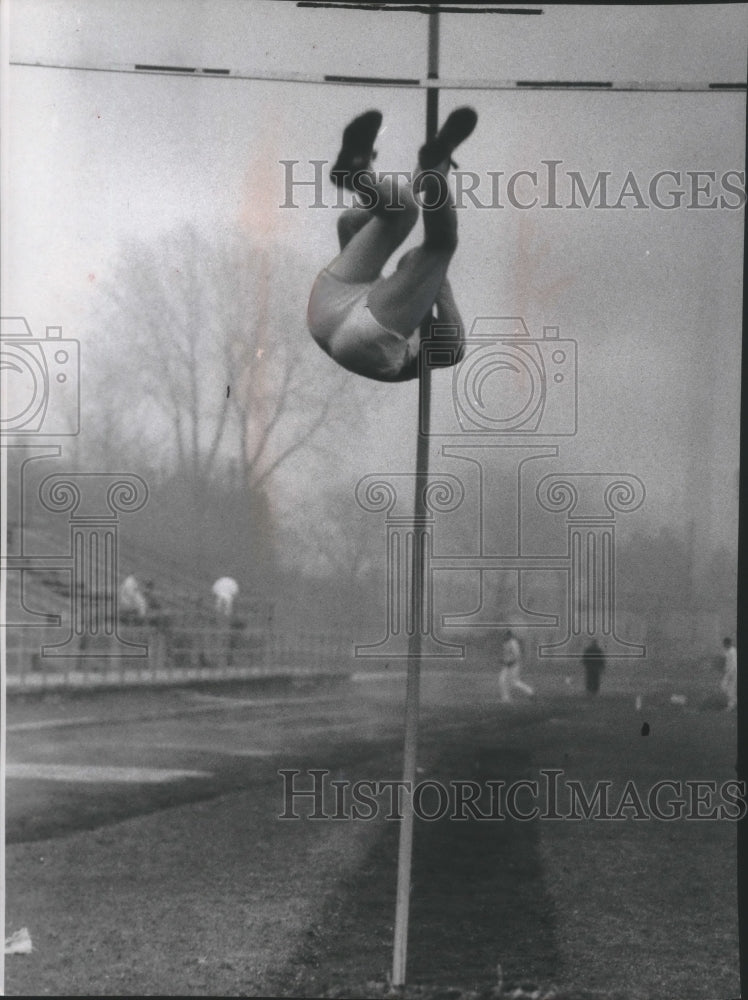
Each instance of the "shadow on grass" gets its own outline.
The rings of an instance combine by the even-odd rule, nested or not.
[[[539,823],[510,820],[454,820],[447,817],[433,821],[415,821],[407,978],[409,986],[431,996],[449,987],[485,993],[497,985],[497,965],[501,964],[506,991],[529,983],[549,985],[560,963],[555,943],[553,905],[544,888],[539,849]],[[318,921],[307,930],[307,940],[271,986],[281,994],[299,996],[379,996],[391,970],[399,822],[383,823],[381,834],[358,872],[345,883],[320,913]],[[531,761],[530,754],[486,745],[461,759],[453,754],[432,770],[444,784],[455,778],[476,780],[501,779],[508,783],[527,775]]]

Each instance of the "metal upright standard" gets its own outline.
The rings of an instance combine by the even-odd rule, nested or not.
[[[429,437],[427,431],[430,426],[430,404],[431,376],[430,369],[422,363],[419,380],[419,410],[417,438],[413,541],[411,548],[411,628],[407,666],[403,776],[405,795],[404,812],[400,827],[392,976],[393,986],[404,986],[406,973],[413,834],[412,791],[415,785],[420,688],[421,638],[424,626],[424,566],[420,536],[425,513],[425,496],[429,467]],[[439,14],[437,5],[431,5],[428,18],[428,80],[438,80],[439,44]],[[426,140],[433,138],[438,131],[438,88],[433,87],[426,90]],[[422,340],[429,338],[433,310],[429,310],[420,330]]]

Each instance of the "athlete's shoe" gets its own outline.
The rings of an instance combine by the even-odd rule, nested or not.
[[[344,129],[342,146],[336,162],[331,171],[330,178],[337,186],[355,190],[353,181],[354,175],[368,168],[376,155],[373,146],[382,121],[382,113],[376,110],[369,110],[356,118]]]
[[[445,161],[453,163],[451,156],[453,150],[463,142],[473,131],[477,122],[477,113],[471,107],[463,107],[457,109],[450,114],[437,135],[422,146],[419,152],[419,164],[422,169],[427,170],[436,168]]]

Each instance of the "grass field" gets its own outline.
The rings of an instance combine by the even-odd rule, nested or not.
[[[407,992],[416,996],[498,996],[497,966],[501,966],[504,996],[518,990],[537,997],[668,998],[714,1000],[739,996],[735,823],[728,820],[633,818],[639,807],[621,809],[621,819],[558,819],[416,822]],[[552,684],[539,667],[526,673],[541,691],[537,700],[502,708],[486,705],[472,713],[470,724],[455,725],[448,736],[421,731],[421,777],[441,781],[538,780],[542,769],[560,769],[557,813],[569,816],[564,783],[578,781],[589,795],[597,782],[610,781],[609,812],[615,814],[629,780],[643,800],[658,781],[722,783],[735,778],[735,715],[723,712],[713,675],[695,668],[652,676],[642,668],[611,675],[601,698],[588,701],[560,672]],[[391,959],[397,829],[390,823],[355,876],[330,903],[315,932],[299,951],[295,980],[271,979],[280,992],[300,996],[364,996],[385,991]],[[684,813],[709,814],[708,794],[694,806],[694,785]],[[670,702],[672,692],[686,698],[686,705]],[[667,789],[661,800],[663,811],[673,791]],[[528,812],[533,802],[526,797],[520,808]],[[640,710],[635,696],[643,691]]]
[[[44,841],[12,844],[8,853],[8,919],[33,923],[35,953],[7,959],[6,994],[23,994],[364,996],[385,995],[391,962],[398,825],[381,817],[367,822],[278,821],[281,782],[270,760],[254,767],[251,787],[225,788],[220,794]],[[569,819],[417,820],[415,832],[407,995],[432,998],[536,996],[569,1000],[720,1000],[739,996],[734,822],[724,819],[634,819],[630,808],[619,820]],[[613,813],[629,780],[643,799],[658,780],[725,782],[735,777],[736,719],[720,709],[716,675],[694,668],[658,672],[610,666],[599,699],[586,699],[578,678],[536,664],[525,672],[539,696],[508,706],[496,705],[495,677],[489,670],[467,682],[458,671],[423,676],[424,707],[419,744],[419,779],[442,782],[539,780],[543,769],[560,771],[557,812],[567,816],[566,783],[576,781],[590,794],[597,782],[610,781]],[[401,776],[401,737],[378,738],[375,733],[320,736],[319,751],[287,759],[295,768],[330,767],[337,779],[393,779]],[[346,701],[372,720],[402,713],[402,682],[352,685]],[[518,796],[517,807],[529,812],[533,798]],[[670,702],[673,692],[686,698],[685,705]]]

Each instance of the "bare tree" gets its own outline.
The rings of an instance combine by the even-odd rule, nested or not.
[[[268,504],[251,502],[267,489],[271,476],[293,453],[310,444],[326,424],[339,418],[348,375],[326,363],[304,328],[306,301],[312,277],[303,258],[279,246],[236,237],[215,243],[188,226],[164,237],[158,245],[133,243],[126,247],[110,280],[104,283],[95,328],[84,349],[85,387],[89,400],[89,447],[129,458],[137,454],[156,476],[183,484],[189,495],[198,554],[217,482],[246,495],[246,509],[268,511]],[[271,531],[271,524],[254,524],[255,536]]]

